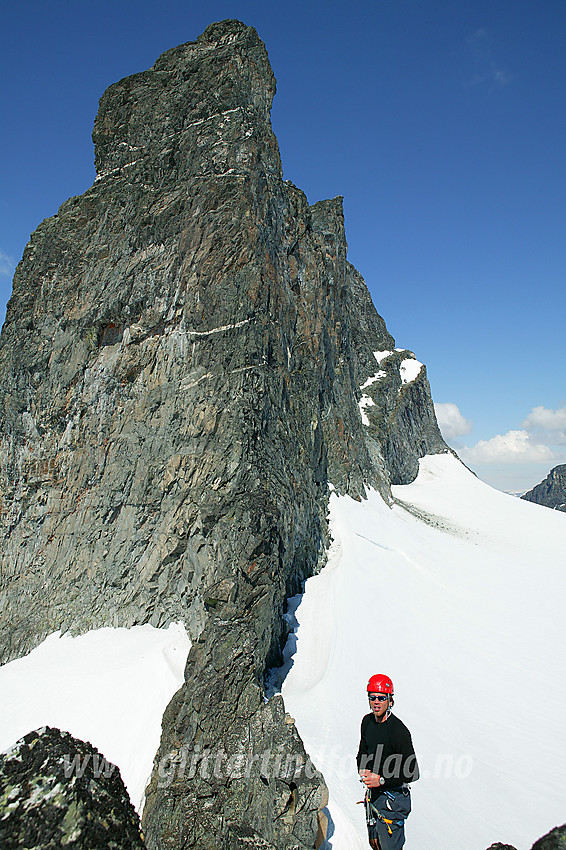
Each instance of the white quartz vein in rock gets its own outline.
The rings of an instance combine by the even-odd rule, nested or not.
[[[253,320],[249,318],[235,323],[221,326],[211,329],[207,331],[203,331],[187,330],[186,333],[192,336],[206,336],[224,331],[241,327],[247,324]]]

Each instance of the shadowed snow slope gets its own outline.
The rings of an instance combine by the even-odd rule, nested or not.
[[[407,824],[407,846],[426,850],[482,850],[495,841],[509,842],[522,850],[565,818],[563,790],[566,785],[566,739],[562,731],[566,701],[566,630],[563,612],[566,522],[564,515],[495,491],[476,478],[450,454],[421,459],[418,479],[411,485],[393,487],[396,503],[390,510],[375,491],[362,503],[332,494],[330,506],[333,543],[327,568],[309,580],[297,612],[297,653],[282,689],[286,702],[316,766],[323,771],[330,790],[329,810],[336,830],[330,840],[334,850],[354,850],[367,847],[361,789],[354,764],[361,718],[368,710],[364,687],[371,673],[385,672],[393,678],[396,690],[395,713],[410,727],[421,768],[421,778],[413,787],[413,811]]]
[[[111,762],[118,766],[133,804],[139,813],[160,740],[162,715],[171,698],[183,682],[183,673],[190,643],[182,624],[172,624],[165,630],[146,625],[125,629],[102,628],[79,636],[52,634],[27,656],[13,661],[0,668],[0,751],[7,749],[26,733],[46,725],[54,726],[92,744]]]

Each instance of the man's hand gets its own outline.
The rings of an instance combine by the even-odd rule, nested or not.
[[[366,769],[360,772],[360,776],[367,788],[375,788],[380,787],[380,776]]]

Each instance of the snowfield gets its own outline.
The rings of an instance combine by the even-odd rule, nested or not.
[[[370,674],[384,671],[395,681],[396,713],[409,726],[420,763],[421,779],[413,785],[413,811],[407,823],[407,850],[484,850],[497,840],[524,850],[557,824],[565,823],[566,753],[566,628],[564,615],[566,515],[501,493],[482,483],[450,454],[423,458],[415,483],[393,488],[395,504],[390,508],[374,490],[361,502],[330,492],[330,518],[333,543],[326,568],[306,583],[304,596],[291,599],[287,616],[296,627],[287,644],[282,694],[315,765],[323,772],[329,786],[330,833],[327,847],[337,850],[367,849],[362,793],[355,766],[361,718],[369,710],[364,690]],[[138,812],[159,743],[163,710],[181,684],[190,643],[181,623],[167,628],[100,629],[78,637],[52,635],[28,655],[0,668],[0,751],[8,748],[27,732],[48,724],[91,742],[119,769]]]
[[[564,615],[566,516],[502,493],[481,482],[450,454],[425,457],[414,484],[393,487],[396,503],[390,509],[376,492],[368,492],[365,502],[330,494],[330,518],[333,543],[326,568],[308,581],[295,615],[298,626],[289,644],[297,648],[281,691],[307,749],[329,784],[331,825],[328,845],[336,850],[367,849],[363,806],[355,804],[363,797],[355,766],[361,717],[369,710],[364,688],[371,673],[385,672],[395,681],[395,712],[410,728],[421,769],[421,779],[412,786],[413,811],[406,825],[407,850],[483,850],[496,840],[527,850],[537,838],[566,820],[564,790],[566,786],[566,628]]]
[[[111,762],[117,765],[134,806],[141,813],[146,785],[149,780],[160,739],[162,715],[173,694],[181,687],[190,643],[183,624],[172,624],[165,630],[146,625],[130,628],[103,628],[75,637],[57,632],[48,637],[28,655],[0,667],[0,752],[8,749],[25,734],[46,725],[54,726],[92,744]]]

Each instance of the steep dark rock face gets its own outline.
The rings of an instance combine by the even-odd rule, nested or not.
[[[0,755],[0,846],[5,850],[19,850],[25,848],[36,850],[59,850],[62,846],[74,850],[98,850],[103,847],[109,850],[141,850],[145,847],[140,830],[139,818],[131,803],[117,767],[109,762],[92,746],[54,728],[46,727],[27,735],[6,754]]]
[[[248,776],[210,777],[197,756],[192,779],[183,770],[162,782],[156,769],[144,812],[148,847],[310,847],[326,792],[320,776],[314,772],[261,774],[252,758],[276,746],[307,758],[279,700],[263,703],[263,675],[280,656],[285,598],[322,564],[327,540],[326,511],[329,483],[359,499],[368,484],[390,499],[390,484],[411,481],[423,453],[448,451],[436,426],[425,369],[417,369],[411,352],[397,351],[359,273],[348,263],[341,198],[309,205],[302,191],[283,179],[278,149],[268,117],[276,82],[257,32],[234,20],[211,25],[199,39],[166,52],[151,69],[116,83],[102,97],[93,132],[98,179],[84,195],[69,200],[33,234],[17,270],[0,343],[0,488],[1,546],[0,625],[4,661],[22,654],[52,630],[184,621],[193,641],[184,685],[168,708],[156,767],[212,749],[230,754],[243,741],[255,767]]]
[[[557,510],[566,511],[566,464],[562,464],[552,469],[544,481],[537,485],[531,490],[521,496],[521,498]]]

